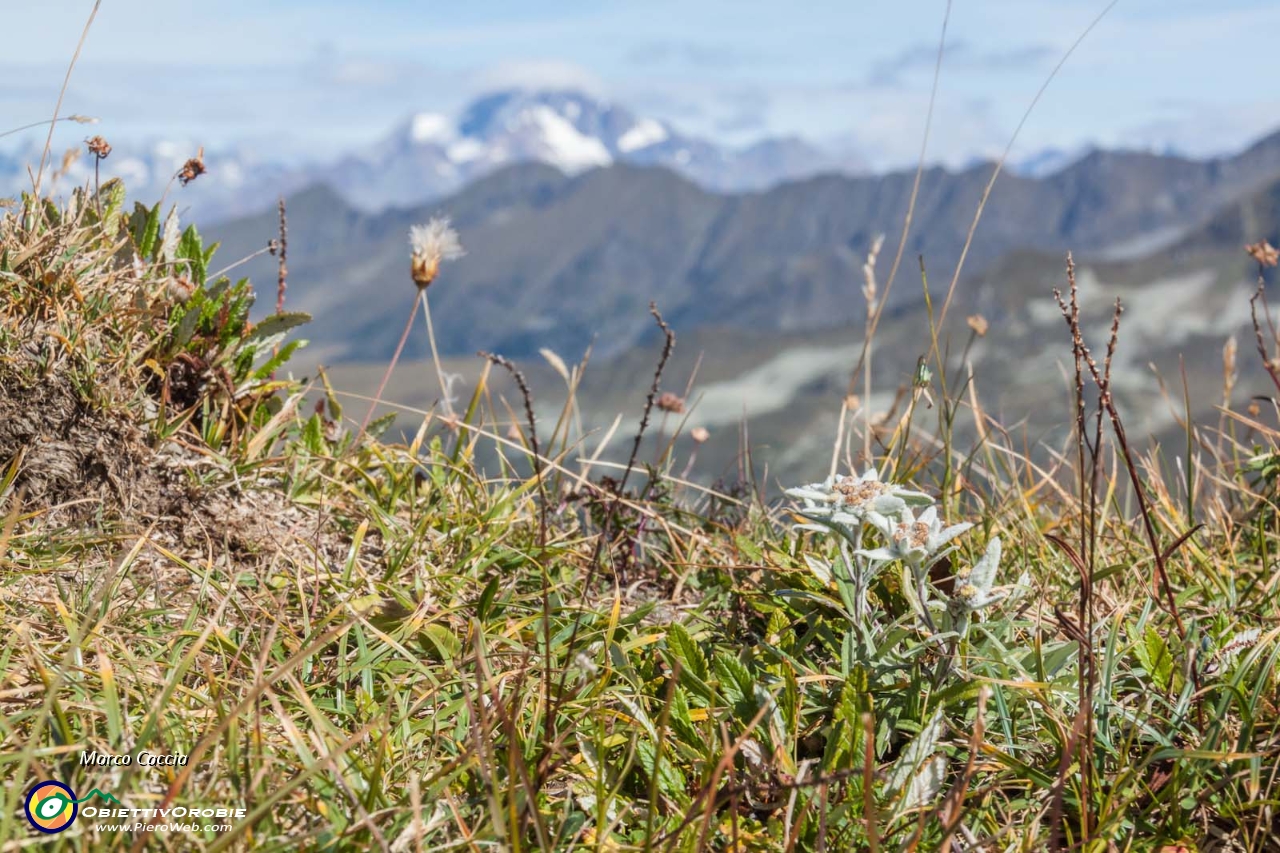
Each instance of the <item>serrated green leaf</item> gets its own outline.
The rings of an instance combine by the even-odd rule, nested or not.
[[[701,649],[684,627],[678,623],[673,623],[668,627],[667,638],[667,645],[680,662],[683,669],[693,676],[703,681],[707,679],[709,673],[706,658]]]
[[[688,803],[687,781],[682,771],[664,754],[661,759],[660,766],[656,766],[657,786],[659,791],[682,806]],[[649,778],[653,780],[655,773],[655,765],[658,765],[656,748],[648,740],[637,743],[636,752],[637,759]]]
[[[705,746],[704,739],[697,729],[692,720],[688,701],[683,690],[677,687],[673,692],[670,705],[669,720],[671,727],[678,737],[688,745],[700,748]]]
[[[231,286],[230,279],[223,275],[214,282],[206,287],[203,291],[207,299],[216,300],[220,298]],[[240,279],[236,284],[236,289],[248,286],[248,279]]]
[[[246,337],[246,341],[252,341],[284,333],[310,322],[312,316],[304,312],[287,312],[278,314],[273,314],[265,318],[255,326],[250,334]]]
[[[372,438],[378,438],[384,434],[394,423],[397,417],[397,413],[391,412],[377,418],[371,422],[366,431],[367,435]]]
[[[192,281],[199,285],[203,285],[207,272],[207,262],[198,231],[194,224],[188,226],[182,233],[177,246],[176,255],[177,260],[186,262]]]
[[[45,213],[45,219],[49,226],[55,228],[61,225],[63,217],[56,203],[51,199],[43,199],[43,205]]]
[[[748,670],[734,657],[728,654],[716,656],[713,665],[721,693],[736,707],[748,701],[754,704],[754,680]]]
[[[306,346],[308,342],[304,340],[295,340],[287,343],[253,372],[252,379],[260,381],[268,378],[272,373],[289,360],[295,351]]]

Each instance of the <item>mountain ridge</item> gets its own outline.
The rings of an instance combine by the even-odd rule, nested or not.
[[[568,174],[534,163],[506,166],[436,203],[368,214],[329,199],[315,209],[296,200],[290,204],[291,236],[313,230],[321,236],[289,254],[296,307],[316,314],[310,336],[338,360],[380,360],[388,355],[388,329],[406,308],[407,227],[436,214],[452,216],[470,253],[445,271],[430,293],[442,350],[459,355],[483,348],[524,356],[544,346],[575,353],[596,342],[596,352],[603,357],[634,345],[644,333],[643,315],[650,299],[657,299],[669,319],[687,328],[715,323],[767,333],[839,327],[859,321],[865,311],[859,292],[866,252],[879,233],[889,232],[886,254],[892,253],[915,178],[908,170],[875,177],[822,174],[752,193],[714,194],[663,167],[620,164]],[[1164,233],[1185,234],[1214,210],[1280,177],[1280,135],[1272,135],[1228,162],[1144,154],[1095,151],[1045,179],[1005,175],[997,182],[965,262],[972,275],[1005,254],[1018,250],[1067,251],[1102,257],[1110,247]],[[938,290],[949,282],[994,163],[954,172],[938,167],[924,170],[906,257],[923,256]],[[270,211],[214,230],[235,257],[249,255],[275,233],[275,215]],[[920,285],[908,273],[889,296],[892,310],[920,301]],[[272,279],[271,258],[260,258],[247,269],[259,280]],[[410,341],[410,354],[425,350],[425,340]]]

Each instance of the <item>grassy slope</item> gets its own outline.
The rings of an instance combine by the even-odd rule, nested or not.
[[[1206,525],[1164,559],[1175,606],[1153,592],[1153,552],[1112,444],[1103,449],[1091,545],[1081,543],[1074,455],[1048,471],[1030,465],[992,423],[974,456],[947,464],[947,414],[971,402],[951,370],[934,369],[933,408],[914,407],[911,440],[894,421],[877,432],[878,467],[937,496],[944,517],[976,523],[920,588],[941,607],[919,616],[910,577],[891,565],[868,589],[869,620],[853,618],[848,585],[826,576],[837,537],[793,530],[794,516],[738,493],[717,496],[656,476],[585,467],[552,417],[539,421],[542,481],[513,473],[528,468],[529,429],[508,436],[509,413],[482,382],[461,426],[428,422],[409,446],[351,441],[363,408],[329,399],[316,414],[298,405],[300,390],[258,368],[276,343],[242,324],[237,289],[206,281],[187,304],[172,299],[170,273],[184,269],[200,284],[205,257],[194,238],[168,243],[144,215],[119,223],[110,193],[102,205],[78,196],[67,211],[15,210],[0,229],[0,404],[10,416],[0,434],[5,523],[0,528],[0,705],[3,850],[32,843],[20,799],[38,778],[109,791],[129,805],[223,805],[248,809],[228,833],[180,836],[95,835],[84,818],[60,838],[62,849],[495,849],[677,850],[1032,849],[1052,844],[1127,850],[1181,844],[1271,850],[1280,784],[1280,701],[1274,467],[1245,470],[1251,449],[1213,438],[1194,450],[1191,498],[1174,459],[1138,459],[1153,534],[1164,549],[1198,522]],[[997,582],[1010,596],[957,623],[964,571],[998,535],[1005,545]],[[183,751],[187,769],[82,768],[81,751]],[[1240,441],[1272,448],[1277,433],[1258,423]],[[826,471],[832,449],[824,437],[809,468]],[[496,442],[509,465],[473,461]],[[1067,551],[1077,551],[1092,583],[1084,590]]]
[[[1222,345],[1232,335],[1242,348],[1235,401],[1270,383],[1253,351],[1248,299],[1253,286],[1247,258],[1233,242],[1230,247],[1153,256],[1139,261],[1083,263],[1080,276],[1088,332],[1104,338],[1111,322],[1111,298],[1121,296],[1128,308],[1114,387],[1129,417],[1129,433],[1145,447],[1151,434],[1166,447],[1183,447],[1186,404],[1196,423],[1217,428],[1223,396]],[[836,401],[844,392],[865,331],[860,326],[800,334],[749,333],[726,328],[698,328],[685,334],[664,375],[663,388],[689,398],[687,416],[667,419],[668,431],[682,421],[684,435],[675,448],[681,461],[695,450],[688,431],[699,426],[709,428],[710,440],[698,449],[692,474],[704,484],[735,475],[739,467],[740,425],[745,413],[758,474],[768,470],[768,491],[827,470],[823,451],[836,434]],[[948,323],[952,343],[951,364],[970,363],[982,405],[1007,428],[1027,432],[1037,462],[1052,458],[1034,445],[1043,440],[1060,447],[1064,423],[1072,417],[1069,339],[1051,292],[1063,284],[1062,257],[1054,253],[1016,253],[960,289]],[[592,357],[574,397],[587,432],[604,433],[621,412],[627,424],[639,417],[644,400],[635,390],[647,385],[659,345],[652,339],[614,359]],[[872,404],[874,417],[890,409],[929,343],[928,318],[923,309],[889,314],[876,334]],[[427,410],[440,396],[430,361],[400,363],[383,396],[404,406],[399,428],[413,432],[422,419],[409,409]],[[542,357],[523,363],[541,413],[554,418],[567,398],[565,383]],[[376,387],[386,363],[338,364],[328,369],[334,387],[368,395]],[[460,377],[454,392],[464,400],[473,390],[485,363],[474,357],[445,359],[445,371]],[[965,411],[953,427],[966,449],[978,439],[972,417]],[[488,387],[519,411],[521,406],[514,388],[501,376]],[[985,337],[972,340],[965,318],[976,311],[990,321]],[[307,350],[295,364],[306,373],[325,355]],[[410,340],[427,352],[426,333],[420,318]],[[449,274],[432,290],[433,297],[459,287]],[[611,462],[624,461],[629,448],[617,443]],[[448,313],[434,308],[438,327],[450,321]],[[641,459],[656,459],[659,449],[647,445]],[[897,290],[921,286],[903,276]],[[571,363],[580,353],[560,352]]]

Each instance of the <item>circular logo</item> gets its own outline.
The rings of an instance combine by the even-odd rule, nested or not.
[[[69,786],[55,781],[47,781],[35,785],[28,794],[25,801],[25,815],[34,828],[42,832],[51,834],[63,831],[72,825],[78,813],[75,794]]]

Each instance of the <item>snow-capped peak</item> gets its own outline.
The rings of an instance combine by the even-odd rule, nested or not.
[[[669,138],[669,133],[661,123],[653,119],[645,118],[639,120],[618,138],[617,147],[619,151],[627,153],[645,148],[662,142]]]
[[[535,106],[522,113],[521,117],[537,132],[540,138],[531,141],[534,147],[540,149],[541,158],[569,173],[604,165],[612,163],[612,156],[604,143],[598,138],[584,134],[566,118],[548,106]]]
[[[416,144],[432,143],[437,144],[444,144],[452,140],[456,135],[453,123],[448,117],[440,114],[423,112],[414,115],[411,119],[409,125],[409,139]]]

